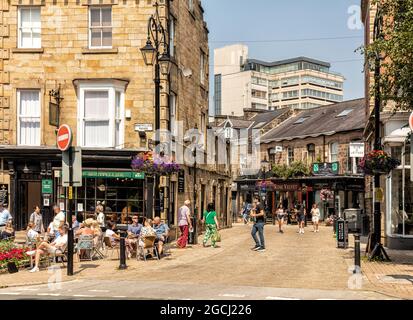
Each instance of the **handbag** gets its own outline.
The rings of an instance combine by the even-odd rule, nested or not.
[[[215,238],[215,242],[221,242],[221,235],[218,230],[217,230],[214,236]]]

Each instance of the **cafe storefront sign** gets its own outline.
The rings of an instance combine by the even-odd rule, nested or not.
[[[296,183],[274,183],[274,190],[279,191],[299,191],[300,189],[300,184]]]
[[[90,170],[83,170],[83,178],[106,178],[110,179],[113,178],[139,180],[144,180],[145,178],[145,174],[140,172],[124,171],[125,172],[119,171],[110,171]]]

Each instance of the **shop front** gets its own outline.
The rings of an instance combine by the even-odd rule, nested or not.
[[[385,209],[386,215],[385,224],[385,230],[386,234],[385,241],[385,246],[391,249],[413,250],[413,183],[411,179],[411,172],[410,143],[407,138],[410,128],[403,128],[403,124],[408,120],[398,121],[397,118],[385,123],[385,130],[386,134],[385,141],[385,150],[394,158],[398,159],[402,165],[395,169],[386,177],[385,189]]]
[[[98,201],[104,204],[106,216],[118,222],[125,222],[131,214],[145,215],[153,209],[148,204],[153,202],[153,194],[147,186],[149,180],[144,174],[131,171],[131,159],[137,151],[127,150],[83,150],[82,160],[83,170],[82,174],[83,178],[82,187],[74,188],[73,212],[79,213],[81,218],[92,217]],[[7,175],[10,182],[8,191],[10,200],[9,207],[11,213],[14,218],[15,228],[20,231],[26,228],[34,206],[37,205],[41,207],[46,227],[53,220],[53,204],[59,205],[63,210],[67,210],[67,200],[66,189],[62,187],[61,170],[61,152],[54,148],[26,148],[9,146],[9,148],[0,150],[0,156],[4,163],[3,174]]]

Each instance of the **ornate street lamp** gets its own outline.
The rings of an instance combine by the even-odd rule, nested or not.
[[[169,45],[167,42],[168,36],[160,18],[158,9],[159,5],[157,1],[155,4],[155,14],[150,17],[148,21],[148,33],[146,45],[140,49],[142,53],[144,61],[147,66],[155,66],[155,76],[154,80],[155,86],[155,151],[160,143],[159,130],[160,132],[160,88],[161,80],[160,75],[167,76],[169,73],[170,66]],[[159,177],[155,176],[155,215],[160,216],[161,207],[160,196]]]

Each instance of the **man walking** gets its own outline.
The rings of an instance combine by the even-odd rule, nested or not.
[[[40,207],[36,205],[33,209],[34,209],[34,211],[31,215],[29,221],[29,222],[33,223],[34,226],[33,229],[35,231],[39,234],[43,234],[44,233],[44,229],[43,218],[41,212]]]
[[[252,248],[253,251],[264,252],[265,252],[264,230],[265,220],[265,215],[263,206],[260,203],[258,199],[255,199],[255,205],[250,216],[254,218],[254,225],[253,225],[251,234],[256,244],[254,248]],[[259,235],[259,241],[256,235],[257,231]]]
[[[8,220],[12,220],[12,217],[10,213],[7,209],[7,204],[4,204],[0,202],[0,234],[3,230],[4,231],[6,224],[10,221]]]
[[[177,246],[182,249],[186,247],[188,240],[189,229],[192,229],[192,223],[190,217],[190,212],[189,205],[192,203],[188,200],[186,200],[181,208],[179,208],[178,215],[178,225],[180,229],[181,233],[181,237],[177,240]]]

